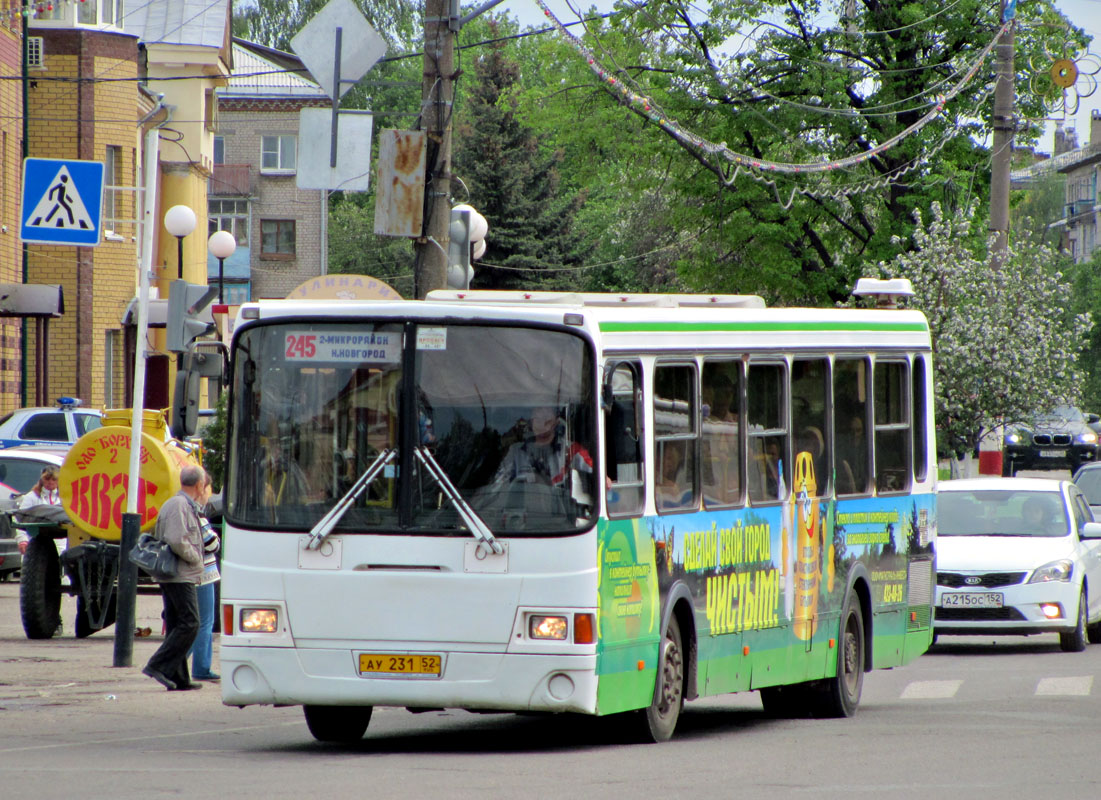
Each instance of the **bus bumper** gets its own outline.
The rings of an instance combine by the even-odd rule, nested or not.
[[[493,710],[595,713],[597,692],[596,655],[571,656],[457,652],[447,652],[441,678],[385,677],[358,675],[356,651],[345,649],[308,649],[244,647],[221,648],[222,702],[232,707],[259,704],[298,705],[356,705]]]

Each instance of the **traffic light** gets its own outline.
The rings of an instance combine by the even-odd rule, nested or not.
[[[198,315],[210,304],[217,295],[217,287],[191,284],[183,280],[176,280],[171,283],[166,320],[166,350],[173,352],[186,352],[195,339],[214,330],[216,325],[198,319]]]
[[[449,287],[459,289],[466,289],[469,285],[471,266],[470,234],[472,211],[468,208],[453,208],[450,213],[449,242],[447,273],[447,282]]]
[[[472,260],[478,258],[485,250],[484,240],[489,226],[484,217],[470,205],[463,203],[452,208],[450,219],[447,282],[449,287],[459,289],[468,289],[473,276]],[[475,251],[472,255],[472,245]]]

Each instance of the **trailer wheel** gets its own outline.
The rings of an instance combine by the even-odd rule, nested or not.
[[[60,615],[61,597],[60,562],[55,542],[49,536],[37,535],[30,540],[23,561],[20,590],[21,617],[26,636],[30,639],[47,639],[53,637],[61,622]]]

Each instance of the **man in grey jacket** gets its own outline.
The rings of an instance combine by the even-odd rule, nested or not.
[[[188,654],[199,628],[199,613],[196,589],[201,580],[203,569],[203,546],[201,529],[200,508],[205,482],[205,470],[196,466],[186,466],[180,472],[181,491],[165,502],[159,511],[154,532],[155,538],[166,542],[179,559],[179,570],[175,577],[161,581],[166,632],[164,641],[142,670],[144,674],[155,679],[171,691],[200,689],[202,685],[191,681],[187,662]]]

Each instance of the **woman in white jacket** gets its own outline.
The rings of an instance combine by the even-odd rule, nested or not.
[[[50,466],[43,469],[38,481],[19,501],[18,510],[25,510],[41,505],[61,505],[58,489],[59,476],[57,467]],[[17,528],[16,535],[17,543],[21,553],[25,554],[31,537],[24,531]]]

